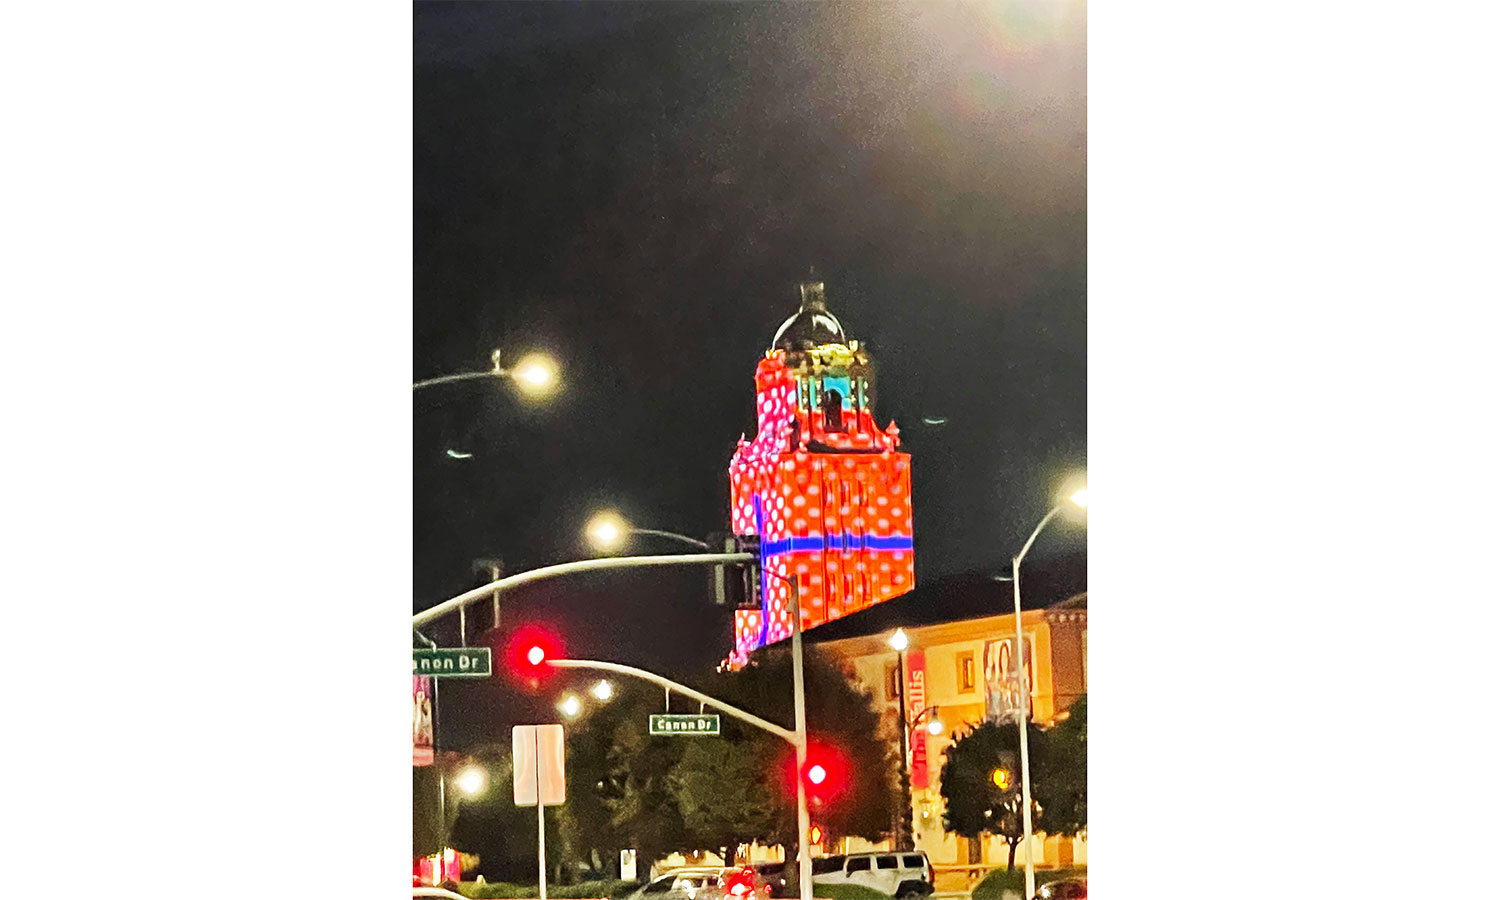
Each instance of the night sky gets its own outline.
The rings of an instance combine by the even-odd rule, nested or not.
[[[485,367],[496,346],[511,360],[544,348],[560,361],[566,389],[547,405],[530,404],[505,385],[484,380],[425,389],[414,396],[414,610],[473,587],[472,561],[499,556],[510,573],[586,555],[578,535],[592,508],[611,504],[638,525],[700,536],[727,527],[727,462],[739,436],[753,434],[753,371],[778,325],[798,308],[798,283],[814,272],[848,335],[867,344],[877,368],[877,421],[895,420],[913,460],[918,582],[1005,565],[1050,505],[1059,478],[1086,466],[1086,79],[1083,5],[1029,3],[415,4],[414,380]],[[725,613],[708,605],[706,573],[638,573],[559,581],[506,599],[511,623],[546,610],[578,650],[677,672],[720,660],[730,645]],[[1052,525],[1031,552],[1038,560],[1084,546],[1080,527]],[[672,544],[639,542],[636,552],[677,552]]]

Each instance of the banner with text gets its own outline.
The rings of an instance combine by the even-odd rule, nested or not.
[[[925,660],[923,650],[911,650],[906,654],[907,664],[907,681],[905,722],[912,723],[927,708],[925,690]],[[911,760],[910,767],[911,786],[915,789],[925,789],[928,785],[927,747],[926,730],[921,728],[909,732]]]

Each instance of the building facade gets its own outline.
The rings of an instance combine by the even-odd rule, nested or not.
[[[840,662],[849,676],[869,692],[884,718],[884,737],[900,752],[905,728],[905,773],[910,796],[909,825],[901,822],[883,848],[909,834],[911,845],[926,852],[937,867],[975,870],[1005,865],[1009,847],[999,836],[973,840],[944,831],[941,786],[944,753],[957,735],[987,720],[1006,720],[1020,703],[1014,692],[1015,627],[1010,584],[992,578],[961,580],[948,592],[966,594],[963,604],[930,603],[922,591],[889,602],[880,611],[819,628],[807,640]],[[1053,722],[1087,692],[1087,593],[1081,590],[1056,599],[1056,578],[1052,592],[1038,591],[1046,605],[1023,607],[1021,675],[1030,697],[1033,720],[1044,725]],[[1087,864],[1087,838],[1037,837],[1032,850],[1038,866],[1053,867]],[[829,853],[865,849],[870,846],[854,838]],[[898,628],[902,634],[905,650],[896,650],[892,640]],[[926,726],[934,720],[942,724],[934,735]]]

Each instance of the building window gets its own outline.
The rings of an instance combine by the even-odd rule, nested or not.
[[[958,653],[956,658],[957,672],[957,682],[959,692],[972,692],[975,688],[975,659],[972,651]]]
[[[839,391],[831,389],[826,391],[823,397],[822,410],[824,421],[824,431],[829,433],[844,432],[842,417],[842,396]]]
[[[891,701],[900,702],[901,694],[901,673],[899,664],[892,664],[887,666],[886,679],[886,691],[887,699]]]

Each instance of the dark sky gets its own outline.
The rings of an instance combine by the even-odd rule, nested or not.
[[[913,457],[918,581],[1006,563],[1050,504],[1058,478],[1086,464],[1086,83],[1084,7],[1053,3],[876,4],[872,3],[609,4],[605,3],[418,3],[415,8],[414,380],[488,366],[489,351],[549,350],[562,364],[567,390],[547,407],[527,405],[502,386],[482,381],[424,390],[415,396],[415,609],[470,588],[472,559],[501,556],[510,572],[582,556],[578,533],[595,505],[613,504],[640,525],[701,535],[727,525],[727,462],[738,437],[753,430],[753,370],[779,323],[797,310],[797,284],[814,268],[849,336],[866,342],[877,365],[877,420],[895,420]],[[506,608],[519,619],[545,607],[579,643],[622,661],[688,667],[723,657],[729,632],[703,598],[706,575],[654,573],[572,580],[514,596]],[[1082,545],[1078,528],[1052,526],[1032,552],[1040,558]],[[670,552],[673,546],[640,544],[641,552]]]

